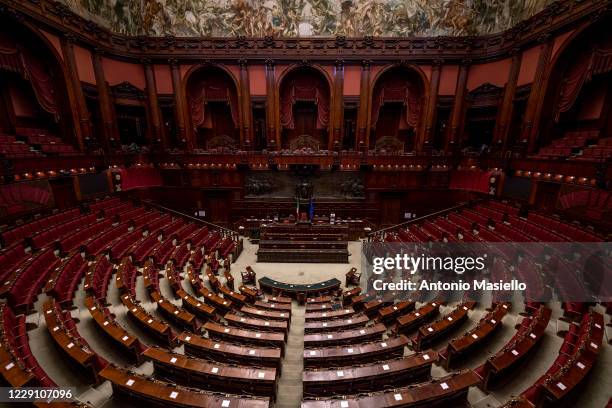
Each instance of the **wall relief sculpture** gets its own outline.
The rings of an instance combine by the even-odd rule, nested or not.
[[[369,36],[426,36],[477,35],[501,32],[532,16],[549,4],[552,0],[311,0],[153,0],[144,1],[123,0],[59,0],[80,15],[116,32],[129,35],[170,36],[206,36],[225,37],[246,36],[259,37],[270,36],[283,37],[342,36],[352,37]]]
[[[365,189],[362,175],[357,172],[327,171],[317,171],[307,175],[288,172],[270,171],[252,171],[245,177],[245,191],[247,197],[294,199],[298,193],[303,199],[311,196],[316,199],[359,199],[365,197]],[[296,187],[304,188],[308,191],[298,191]]]

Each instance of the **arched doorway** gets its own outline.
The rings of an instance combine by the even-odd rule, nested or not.
[[[188,107],[196,147],[208,150],[233,150],[239,148],[240,142],[240,112],[238,91],[234,78],[226,71],[219,67],[200,67],[190,73],[186,83],[186,91]]]
[[[568,154],[578,154],[589,145],[597,145],[599,138],[610,134],[612,129],[612,35],[609,29],[612,19],[608,18],[583,30],[557,56],[549,77],[541,116],[538,146],[545,146],[557,139],[566,138],[561,144],[572,149]]]
[[[323,72],[311,67],[292,68],[280,81],[279,92],[279,103],[281,132],[281,148],[292,150],[304,149],[319,150],[327,150],[329,139],[331,94],[329,81]]]
[[[48,43],[27,27],[2,16],[0,20],[0,133],[12,135],[19,141],[29,144],[34,150],[49,155],[54,155],[61,151],[73,151],[73,147],[62,142],[77,144],[64,72],[57,55]],[[58,150],[58,145],[63,150]]]
[[[409,151],[416,149],[416,138],[420,127],[421,117],[424,111],[425,89],[424,81],[420,73],[411,67],[395,66],[384,71],[375,79],[372,91],[371,113],[370,120],[370,136],[369,149],[388,152]]]

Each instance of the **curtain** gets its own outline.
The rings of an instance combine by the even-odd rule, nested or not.
[[[372,104],[372,127],[375,127],[379,117],[380,110],[385,102],[398,102],[403,103],[405,110],[402,118],[409,127],[416,128],[420,117],[421,101],[420,93],[412,83],[405,81],[398,81],[388,80],[381,86],[376,88],[374,92]]]
[[[0,68],[14,72],[18,74],[30,82],[38,102],[44,110],[51,114],[57,122],[59,119],[59,114],[53,81],[53,77],[48,70],[48,66],[43,59],[42,59],[27,48],[22,46],[11,39],[0,33]]]
[[[577,99],[583,86],[591,80],[593,76],[606,73],[612,71],[612,49],[603,50],[595,48],[591,51],[582,53],[575,61],[573,65],[568,69],[562,84],[559,99],[555,109],[555,121],[558,121],[561,113],[569,111],[573,106]]]
[[[226,102],[229,106],[233,123],[236,128],[239,124],[238,113],[238,104],[236,92],[233,92],[233,84],[226,81],[220,81],[218,78],[202,79],[189,89],[189,101],[192,120],[195,128],[207,128],[207,119],[206,104],[213,101]]]
[[[314,102],[317,108],[317,112],[316,129],[325,129],[329,124],[329,95],[327,83],[317,78],[314,81],[312,76],[302,76],[297,78],[291,79],[289,83],[283,85],[282,92],[280,98],[280,119],[282,127],[289,129],[295,129],[293,113],[293,105],[298,101],[310,101]]]

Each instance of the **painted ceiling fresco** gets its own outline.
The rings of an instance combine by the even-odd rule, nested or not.
[[[333,36],[337,35],[354,36],[403,36],[476,35],[500,32],[537,13],[554,0],[319,0],[59,0],[80,15],[116,32],[131,35],[217,36],[224,37],[247,36],[262,37],[268,35],[284,37]]]

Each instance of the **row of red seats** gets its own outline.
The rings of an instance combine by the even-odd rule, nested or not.
[[[550,280],[555,282],[555,287],[558,292],[560,298],[565,299],[586,299],[589,297],[584,286],[585,280],[585,276],[578,276],[577,271],[582,270],[579,266],[559,257],[552,257],[544,266],[544,270],[546,275]],[[580,302],[566,302],[561,305],[564,310],[564,316],[571,319],[577,319],[583,315],[588,309],[588,304]]]
[[[156,245],[160,243],[158,235],[154,233],[151,233],[147,236],[142,238],[139,242],[135,243],[131,251],[131,255],[134,263],[138,265],[142,265],[145,260],[148,256],[151,251]]]
[[[529,213],[526,220],[517,216],[519,210],[506,204],[505,204],[508,215],[507,221],[515,228],[519,231],[524,232],[540,241],[547,242],[570,241],[570,240],[584,242],[598,242],[602,240],[598,235],[576,226],[548,217],[532,212]],[[484,209],[485,212],[494,219],[499,220],[500,213],[492,214],[490,209],[485,209],[499,203],[490,201],[483,205],[478,206],[480,213]],[[599,203],[604,202],[611,195],[605,191],[593,190],[592,194],[595,200]]]
[[[16,140],[15,136],[11,135],[0,134],[0,144],[8,144],[16,142]]]
[[[185,225],[180,229],[174,235],[177,240],[177,241],[181,241],[181,242],[186,240],[195,232],[199,229],[197,224],[193,223],[189,223]]]
[[[0,265],[2,265],[2,271],[0,274],[0,283],[8,275],[14,266],[15,266],[25,258],[26,254],[24,246],[22,244],[18,244],[12,246],[6,250],[0,251]]]
[[[131,261],[129,257],[125,257],[121,262],[117,270],[117,277],[116,275],[117,286],[120,290],[120,293],[129,293],[132,297],[136,298],[136,280],[138,272],[136,268]]]
[[[14,361],[21,365],[22,371],[33,373],[35,384],[29,384],[35,386],[51,388],[58,387],[54,382],[41,367],[30,349],[26,327],[25,314],[16,315],[10,307],[6,304],[0,304],[0,312],[2,319],[1,332],[2,342],[9,351]],[[15,369],[14,362],[5,365],[5,368]]]
[[[113,271],[113,266],[104,255],[99,255],[88,268],[85,281],[84,288],[87,292],[93,295],[97,301],[105,302],[108,287]]]
[[[173,263],[177,268],[182,269],[187,261],[191,253],[186,243],[175,247],[172,254],[171,254],[170,258],[173,262]]]
[[[77,287],[81,280],[87,268],[87,264],[80,253],[74,253],[65,264],[60,266],[61,270],[51,285],[47,293],[50,293],[56,300],[60,304],[66,306],[72,304],[72,300]]]
[[[26,158],[35,157],[39,156],[38,152],[32,150],[31,147],[25,144],[17,142],[13,142],[9,143],[0,143],[0,154],[1,154],[8,158]]]
[[[114,207],[120,204],[120,199],[117,197],[112,197],[114,198],[110,198],[98,201],[93,202],[89,204],[89,207],[92,212],[99,212],[100,210],[113,208]]]
[[[130,203],[121,203],[115,206],[103,209],[103,213],[105,217],[109,218],[113,218],[115,215],[123,213],[133,209],[133,205]]]
[[[96,257],[105,250],[114,242],[120,239],[124,234],[128,233],[128,229],[127,224],[121,224],[109,230],[108,230],[101,234],[88,241],[84,242],[85,250],[87,254],[91,256]]]
[[[602,326],[603,322],[603,316],[595,311],[584,315],[580,326],[571,324],[556,359],[546,372],[530,387],[520,395],[536,406],[540,406],[543,396],[543,387],[553,378],[575,364],[577,357],[584,353],[597,353],[601,345],[603,334]]]
[[[600,242],[604,240],[601,237],[594,233],[583,228],[549,217],[544,216],[536,213],[529,213],[527,219],[529,221],[537,225],[542,229],[555,231],[556,233],[568,238],[570,240],[581,242]]]
[[[94,352],[86,340],[86,339],[81,336],[77,328],[76,323],[70,312],[62,309],[59,303],[55,302],[51,297],[45,306],[45,310],[52,310],[60,326],[70,337],[74,344],[79,345],[86,346],[89,351],[94,354],[93,365],[93,369],[96,373],[108,366],[109,362],[98,354]]]
[[[209,231],[207,227],[203,226],[195,231],[191,236],[187,238],[190,243],[191,243],[192,247],[197,247],[201,246],[208,236],[209,235]]]
[[[518,208],[514,206],[507,203],[496,201],[491,201],[487,202],[488,207],[495,209],[499,211],[508,213],[510,215],[518,216],[519,210]]]
[[[15,271],[10,285],[10,291],[7,297],[10,304],[16,311],[27,313],[31,309],[36,298],[41,289],[43,283],[47,281],[51,273],[60,264],[60,259],[56,257],[51,249],[46,249],[36,255],[32,262],[25,268],[19,271]]]
[[[222,235],[217,231],[215,231],[210,234],[207,237],[202,243],[202,244],[207,252],[211,250],[216,247],[222,238]]]
[[[41,144],[41,151],[46,154],[50,153],[57,154],[64,156],[78,155],[79,153],[75,150],[73,146],[61,143],[63,144]]]
[[[572,148],[566,147],[546,147],[540,149],[537,156],[542,157],[551,157],[555,158],[560,157],[569,157],[572,153]]]
[[[18,242],[32,236],[37,233],[51,228],[58,224],[62,223],[75,218],[80,214],[78,208],[66,211],[62,212],[33,221],[24,224],[2,233],[2,238],[6,247]]]
[[[199,271],[202,267],[204,262],[204,255],[201,249],[196,249],[191,255],[189,258],[189,262],[195,271]]]
[[[603,218],[605,212],[612,211],[612,194],[609,192],[601,190],[590,189],[565,194],[559,197],[560,204],[563,209],[567,209],[575,207],[586,207],[584,210],[587,217],[599,220]]]
[[[134,224],[135,228],[139,228],[150,224],[154,221],[162,216],[162,214],[157,211],[151,211],[143,214],[134,219]]]
[[[165,226],[170,222],[171,222],[172,218],[170,215],[166,214],[163,215],[153,220],[153,221],[149,222],[147,227],[150,233],[158,232],[159,230]]]
[[[478,224],[484,226],[486,226],[488,221],[486,216],[485,218],[485,216],[474,211],[470,209],[465,209],[461,211],[461,215],[468,219],[470,221]]]
[[[71,234],[96,222],[96,216],[93,214],[86,214],[55,226],[33,236],[32,239],[32,245],[36,248],[42,248],[53,242],[60,240],[65,236]]]
[[[492,372],[492,367],[489,362],[499,356],[503,357],[505,353],[515,354],[511,351],[521,350],[522,354],[516,353],[523,359],[529,357],[529,351],[534,349],[538,344],[542,337],[535,334],[543,332],[549,321],[551,316],[551,309],[541,306],[535,309],[526,317],[521,321],[520,325],[513,336],[502,348],[498,353],[483,364],[474,370],[477,375],[484,380],[483,389],[490,389],[492,380],[488,374]]]
[[[13,183],[11,184],[0,186],[0,206],[9,206],[17,204],[30,203],[34,203],[44,205],[48,203],[51,198],[51,193],[47,187],[21,183]]]
[[[116,215],[119,221],[134,220],[139,217],[144,215],[148,211],[143,207],[137,207],[128,210],[113,214],[114,217]],[[108,212],[105,212],[109,218]]]
[[[77,248],[91,238],[97,237],[99,235],[103,235],[108,229],[112,227],[112,220],[108,219],[103,219],[77,231],[76,233],[65,236],[59,240],[60,249],[64,252],[69,252]]]
[[[581,155],[574,157],[574,159],[579,160],[602,160],[607,159],[612,157],[612,147],[607,146],[603,147],[595,146],[591,146],[584,149],[583,150]]]
[[[161,228],[159,231],[165,239],[175,236],[178,231],[187,225],[187,223],[184,219],[180,218],[179,219],[175,219]]]
[[[158,245],[151,251],[149,255],[153,258],[154,263],[157,265],[165,265],[170,258],[171,255],[176,247],[175,247],[171,238],[168,238]]]
[[[124,257],[128,250],[142,235],[142,231],[137,229],[125,235],[118,241],[111,246],[108,251],[109,255],[111,259],[116,260],[120,259]]]
[[[235,242],[233,240],[231,236],[227,236],[219,243],[218,250],[219,256],[224,259],[232,252],[235,246]]]
[[[46,230],[50,229],[58,225],[74,219],[80,216],[80,210],[75,208],[70,210],[64,211],[29,222],[2,233],[1,236],[4,246],[9,246],[17,241],[26,239]],[[32,191],[33,187],[23,184],[16,183],[0,187],[1,188],[0,201],[0,206],[5,202],[17,202],[43,200],[45,193],[48,197],[50,194],[47,190],[39,191]],[[107,206],[112,207],[119,202],[119,198],[112,198],[99,201],[92,205],[94,209]]]

